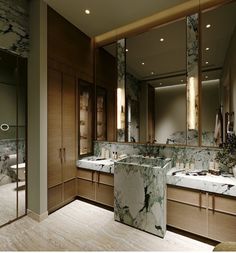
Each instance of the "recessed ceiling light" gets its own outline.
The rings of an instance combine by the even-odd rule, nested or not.
[[[164,38],[162,38],[161,37],[160,42],[163,42],[164,40]]]
[[[128,49],[126,47],[126,52],[128,52]]]
[[[206,61],[205,64],[208,64],[210,62]]]
[[[205,50],[207,51],[211,48],[208,47],[207,46]]]
[[[151,75],[154,75],[154,72],[152,70]]]
[[[211,24],[208,24],[207,23],[206,28],[210,28],[211,26]]]
[[[162,85],[162,83],[159,84]]]
[[[89,15],[90,14],[90,10],[88,9],[86,9],[85,12],[85,14]]]
[[[143,62],[140,64],[144,65],[146,63]]]
[[[207,79],[208,77],[206,74],[205,78]]]

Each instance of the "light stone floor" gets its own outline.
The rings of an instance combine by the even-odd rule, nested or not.
[[[168,230],[164,239],[155,236],[141,231],[114,221],[112,212],[84,202],[77,200],[53,213],[45,220],[39,223],[28,217],[25,217],[7,226],[0,229],[0,250],[9,251],[21,250],[22,251],[60,251],[64,250],[77,251],[212,251],[213,246],[201,242],[169,231]]]

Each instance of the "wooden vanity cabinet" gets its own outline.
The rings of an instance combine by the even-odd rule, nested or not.
[[[77,168],[77,195],[80,197],[90,200],[112,207],[114,206],[114,178],[113,174],[103,173],[104,172],[95,171],[81,168]]]
[[[236,237],[236,200],[235,198],[196,190],[168,185],[167,190],[167,225],[174,227],[196,234],[218,241],[235,241]]]

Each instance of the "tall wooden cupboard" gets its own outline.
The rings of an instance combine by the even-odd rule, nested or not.
[[[65,204],[68,203],[74,199],[76,195],[76,119],[76,76],[72,74],[69,74],[60,69],[52,68],[49,65],[48,72],[48,211],[51,212],[59,208]]]

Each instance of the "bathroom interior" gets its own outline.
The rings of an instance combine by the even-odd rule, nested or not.
[[[213,245],[222,242],[236,242],[236,139],[235,135],[236,85],[236,1],[225,1],[214,5],[210,4],[201,9],[197,6],[186,10],[161,19],[157,26],[142,27],[122,36],[118,31],[116,35],[87,36],[64,15],[59,3],[53,0],[44,0],[47,4],[47,79],[46,96],[42,100],[45,104],[47,119],[47,134],[41,136],[46,138],[47,166],[47,192],[45,212],[51,215],[75,200],[83,201],[114,212],[114,220],[161,238],[165,238],[166,232],[173,229],[190,237],[196,236],[197,240],[206,240]],[[29,76],[31,67],[28,47],[28,37],[20,31],[19,49],[14,45],[7,49],[0,45],[0,139],[0,226],[4,226],[27,215],[31,207],[33,187],[32,178],[36,179],[31,147],[33,132],[30,115],[32,89]],[[16,31],[9,28],[7,32],[12,33]]]

